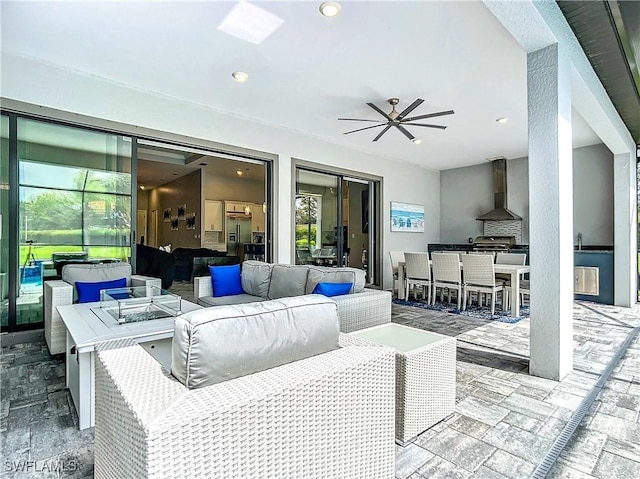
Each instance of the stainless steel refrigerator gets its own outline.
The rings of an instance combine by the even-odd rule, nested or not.
[[[251,243],[251,237],[252,225],[251,216],[246,215],[231,215],[227,216],[226,230],[227,234],[227,255],[232,255],[239,256],[241,260],[244,250],[244,244]]]

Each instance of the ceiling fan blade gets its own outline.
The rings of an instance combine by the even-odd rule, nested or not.
[[[389,115],[374,104],[372,103],[367,103],[367,105],[382,115],[390,121],[394,120],[389,116]]]
[[[423,119],[430,118],[447,115],[454,114],[454,110],[447,110],[449,111],[444,111],[433,113],[422,115],[417,116],[409,118],[405,118],[403,122],[409,122],[411,121]]]
[[[381,120],[362,119],[348,118],[338,118],[338,120],[353,121],[375,122],[378,123],[386,123],[385,121]]]
[[[418,98],[408,107],[398,115],[397,119],[400,120],[410,113],[412,111],[424,102],[424,100],[419,98]]]
[[[383,130],[372,140],[373,142],[378,141],[379,138],[390,129],[392,125],[391,124],[387,124],[387,125],[384,130]]]
[[[384,124],[383,122],[382,124],[376,125],[371,126],[358,129],[350,131],[343,133],[344,135],[365,130],[385,125]]]
[[[408,139],[413,140],[415,137],[407,130],[402,126],[400,125],[396,125],[396,126]]]
[[[447,127],[448,126],[440,125],[427,124],[413,123],[404,122],[401,124],[405,125],[416,126],[425,127],[442,129],[446,129]]]

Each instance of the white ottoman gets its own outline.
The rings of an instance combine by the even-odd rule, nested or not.
[[[396,350],[396,439],[403,443],[416,436],[454,412],[455,404],[456,372],[456,342],[455,338],[401,325],[390,323],[349,333],[347,343],[355,346],[377,344],[392,347]]]

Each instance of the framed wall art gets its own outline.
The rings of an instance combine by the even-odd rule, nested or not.
[[[177,208],[177,216],[178,220],[184,221],[186,218],[186,213],[187,205],[185,204],[181,205],[180,204]]]
[[[196,228],[196,213],[194,212],[195,213],[190,213],[186,215],[186,229],[191,230],[197,229]]]
[[[391,232],[424,232],[424,206],[422,205],[398,202],[391,201]]]

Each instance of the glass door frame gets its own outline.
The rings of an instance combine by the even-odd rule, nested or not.
[[[342,226],[343,222],[343,201],[342,203],[344,181],[369,182],[369,255],[367,269],[368,286],[382,288],[382,259],[383,249],[382,226],[382,196],[383,178],[378,176],[332,166],[319,164],[303,160],[292,158],[291,167],[292,213],[291,218],[292,234],[291,238],[292,250],[292,264],[295,264],[295,232],[296,228],[295,221],[298,169],[337,177],[337,197],[341,199],[338,203],[337,224]],[[344,239],[342,227],[337,227],[336,240],[341,251]],[[339,253],[338,265],[342,265],[342,257]]]
[[[89,131],[126,136],[132,140],[131,164],[131,212],[137,211],[137,149],[136,145],[138,140],[156,141],[180,147],[204,149],[218,156],[223,156],[240,161],[245,160],[264,162],[266,173],[266,212],[265,253],[267,262],[273,261],[274,247],[273,241],[274,219],[273,209],[274,193],[274,178],[273,165],[277,156],[251,150],[213,142],[203,139],[127,125],[83,115],[77,115],[18,102],[14,105],[10,101],[11,106],[6,106],[0,110],[0,114],[9,118],[9,176],[8,180],[9,186],[8,202],[9,212],[18,212],[19,199],[18,128],[18,120],[30,120]],[[15,332],[42,328],[44,323],[17,324],[18,317],[17,302],[19,285],[8,278],[18,278],[19,258],[19,220],[17,214],[9,214],[6,220],[3,215],[3,221],[8,221],[8,259],[7,271],[8,285],[7,326],[2,326],[2,332]],[[137,227],[133,221],[130,234],[132,270],[135,274],[135,250]],[[191,143],[184,142],[184,138],[191,139]]]
[[[266,228],[264,233],[265,251],[265,262],[273,262],[273,206],[272,208],[274,190],[273,183],[273,161],[269,159],[242,153],[229,152],[219,149],[160,138],[140,135],[132,136],[134,149],[132,153],[132,185],[134,189],[138,182],[138,145],[154,145],[178,151],[187,151],[191,153],[200,153],[222,159],[226,159],[238,162],[245,162],[249,164],[259,164],[265,168],[265,202],[263,206],[265,215]],[[137,195],[135,191],[131,194],[136,202],[131,206],[137,209]],[[132,245],[139,237],[136,230]]]
[[[131,135],[121,132],[102,129],[30,114],[3,109],[0,113],[5,117],[9,117],[9,135],[8,139],[9,147],[9,174],[8,195],[9,211],[14,213],[9,215],[8,228],[8,262],[7,273],[9,277],[8,284],[7,325],[2,325],[2,332],[16,332],[41,329],[44,325],[44,309],[42,320],[19,323],[20,316],[19,301],[22,293],[20,277],[21,261],[21,232],[20,228],[21,200],[21,190],[24,186],[20,177],[21,161],[20,157],[21,141],[19,137],[20,122],[28,122],[81,131],[132,139]],[[81,242],[84,250],[86,243],[84,222],[81,229],[82,233]],[[44,281],[41,303],[44,308]],[[135,192],[135,186],[131,185],[129,195]],[[52,187],[45,189],[58,190],[65,190]],[[82,203],[84,209],[84,190]],[[99,194],[99,190],[91,192]],[[107,192],[103,194],[112,195]]]

